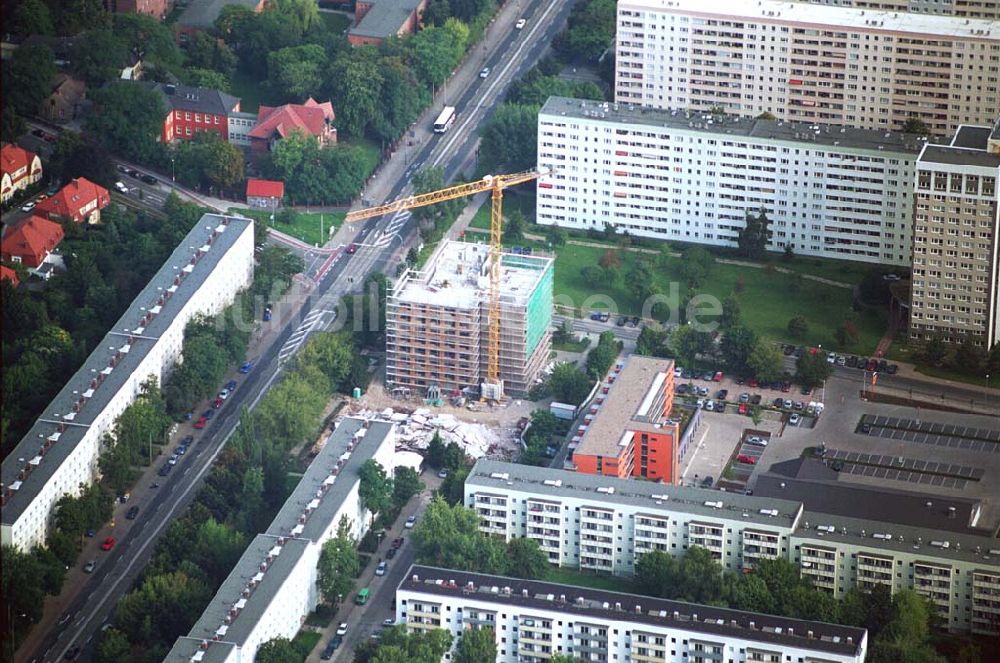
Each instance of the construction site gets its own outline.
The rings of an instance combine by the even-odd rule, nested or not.
[[[421,271],[411,270],[398,279],[387,298],[386,325],[386,387],[396,398],[421,397],[430,402],[478,398],[488,377],[491,295],[490,246],[447,240],[441,244]],[[546,256],[501,251],[499,285],[499,375],[504,395],[524,398],[548,360],[551,346],[551,335],[554,259]]]

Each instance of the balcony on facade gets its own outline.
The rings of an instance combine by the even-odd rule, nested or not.
[[[942,617],[948,619],[951,611],[952,567],[924,562],[915,562],[914,567],[913,585],[916,592],[931,601]]]
[[[991,571],[977,570],[973,572],[972,589],[972,631],[982,633],[995,633],[1000,632],[1000,573]]]
[[[668,640],[664,635],[634,630],[632,634],[630,649],[632,661],[638,663],[661,663],[668,660]]]
[[[888,556],[866,553],[858,553],[856,558],[857,566],[857,585],[863,589],[868,590],[873,589],[875,585],[880,584],[888,586],[893,593],[895,592],[894,571],[894,559]]]
[[[724,537],[725,527],[718,524],[694,521],[688,522],[688,546],[695,545],[703,547],[707,549],[715,560],[720,561],[724,558],[724,553],[725,541]]]
[[[773,559],[781,556],[781,534],[759,530],[745,529],[742,535],[742,565],[744,569],[752,569],[756,561],[760,559]]]
[[[837,556],[837,549],[827,547],[803,545],[800,549],[800,571],[802,576],[810,579],[814,587],[831,593],[836,594],[838,587]]]

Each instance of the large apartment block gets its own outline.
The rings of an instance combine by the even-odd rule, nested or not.
[[[97,479],[102,436],[113,431],[115,420],[133,401],[150,375],[161,382],[181,354],[184,328],[193,317],[215,315],[252,282],[254,259],[253,221],[245,218],[206,214],[201,218],[74,375],[69,380],[17,446],[5,458],[2,465],[2,543],[26,550],[45,543],[53,505],[65,495],[78,495],[82,487]]]
[[[815,4],[862,9],[947,15],[965,18],[1000,19],[1000,4],[993,0],[799,0]]]
[[[913,274],[910,315],[910,337],[919,340],[937,336],[948,342],[958,343],[970,336],[978,346],[989,349],[1000,340],[1000,190],[1000,125],[999,120],[993,127],[962,126],[948,145],[927,144],[919,156],[915,184],[915,220],[913,254]]]
[[[538,115],[538,165],[555,171],[539,180],[537,191],[537,222],[579,229],[602,229],[609,223],[628,234],[674,241],[734,247],[748,212],[767,211],[772,235],[769,248],[777,252],[790,245],[796,254],[904,266],[911,261],[912,187],[917,157],[925,142],[922,136],[864,129],[747,118],[729,115],[656,110],[642,107],[551,97]]]
[[[1000,104],[1000,24],[996,20],[767,0],[736,2],[729,0],[623,0],[618,3],[617,25],[615,101],[652,107],[707,110],[716,106],[736,115],[755,116],[768,112],[782,120],[899,130],[910,117],[922,119],[934,134],[952,133],[959,125],[991,123]]]
[[[367,460],[374,460],[388,470],[392,469],[395,450],[395,427],[391,422],[345,418],[329,437],[267,530],[254,538],[187,636],[179,637],[164,661],[168,663],[238,663],[253,660],[260,645],[274,638],[294,638],[308,614],[314,610],[320,599],[317,584],[317,567],[323,544],[336,536],[341,519],[346,517],[351,526],[351,535],[358,539],[368,530],[370,515],[359,495],[360,469]]]
[[[587,661],[631,661],[637,663],[781,663],[788,660],[803,663],[864,662],[867,648],[867,632],[863,629],[807,621],[573,586],[414,565],[396,590],[396,623],[405,623],[410,630],[445,629],[458,638],[471,629],[492,629],[497,647],[497,663],[543,663],[556,654]]]
[[[720,564],[732,571],[748,571],[762,558],[783,558],[795,563],[817,586],[841,597],[850,587],[884,583],[894,591],[910,587],[931,599],[954,632],[1000,633],[1000,548],[994,538],[969,531],[950,531],[806,511],[803,502],[581,474],[482,459],[476,464],[465,484],[465,505],[480,514],[482,532],[508,539],[523,537],[535,539],[553,564],[630,576],[639,557],[652,549],[679,556],[691,546],[705,547]]]
[[[442,244],[422,271],[409,271],[396,282],[387,299],[386,326],[386,384],[388,388],[434,397],[457,393],[478,393],[487,376],[490,290],[488,245],[449,241]],[[500,308],[500,375],[506,393],[513,396],[525,396],[548,359],[551,346],[553,261],[550,257],[504,252],[501,257]]]

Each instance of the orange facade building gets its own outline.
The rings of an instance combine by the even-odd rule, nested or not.
[[[674,484],[678,481],[678,453],[680,433],[678,424],[669,421],[674,397],[674,361],[640,356],[632,356],[615,366],[606,378],[574,439],[577,444],[571,459],[576,471],[622,478],[639,477]]]

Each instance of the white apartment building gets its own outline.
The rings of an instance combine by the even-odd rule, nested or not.
[[[859,9],[871,9],[898,12],[905,12],[950,15],[965,18],[977,18],[1000,19],[1000,4],[993,0],[799,0],[801,1],[840,7],[853,7]]]
[[[652,549],[679,555],[694,544],[708,549],[720,564],[732,571],[752,569],[755,559],[780,557],[798,564],[817,586],[841,597],[849,588],[883,581],[895,590],[911,587],[933,599],[953,631],[1000,632],[1000,545],[989,536],[807,512],[801,502],[567,472],[483,459],[477,462],[465,484],[465,505],[480,514],[482,532],[506,538],[526,537],[536,539],[553,564],[630,576],[639,557]]]
[[[5,458],[2,465],[2,543],[26,550],[45,543],[53,505],[65,495],[76,495],[97,477],[102,435],[113,430],[116,418],[134,401],[143,383],[152,375],[161,383],[180,355],[185,325],[197,315],[214,315],[231,303],[252,281],[254,260],[253,221],[245,218],[207,214],[202,217],[52,402],[17,446]]]
[[[970,336],[978,346],[988,350],[1000,341],[1000,186],[1000,125],[1000,120],[992,127],[962,126],[948,145],[926,144],[917,162],[913,256],[913,277],[910,306],[909,335],[916,340],[924,340],[936,336],[948,342],[957,343]]]
[[[796,254],[909,267],[911,259],[912,187],[917,157],[926,140],[921,136],[864,129],[763,120],[727,115],[668,111],[551,96],[538,115],[538,165],[554,171],[538,181],[536,216],[540,224],[580,229],[603,229],[607,223],[631,235],[719,246],[735,246],[747,214],[764,208],[771,222],[770,250],[781,251],[788,244]]]
[[[620,0],[617,17],[615,101],[652,107],[706,110],[718,106],[736,115],[755,116],[767,112],[782,120],[899,130],[911,116],[923,120],[934,134],[950,134],[961,124],[991,123],[1000,104],[1000,22],[986,19],[762,0],[747,3],[728,0]]]
[[[275,637],[294,638],[307,615],[314,610],[320,599],[317,587],[317,567],[323,543],[336,536],[341,519],[346,516],[352,527],[352,535],[358,539],[368,530],[370,515],[359,497],[360,467],[372,458],[391,474],[395,449],[395,426],[390,422],[345,418],[335,429],[267,530],[253,540],[187,636],[180,637],[165,659],[165,663],[239,663],[253,660],[260,646]]]
[[[864,662],[868,635],[864,629],[780,617],[580,587],[414,565],[396,591],[396,623],[405,623],[410,630],[444,628],[457,638],[473,627],[493,629],[500,663],[543,663],[557,653],[588,661],[631,661],[637,663],[781,663],[788,660],[804,663]]]

